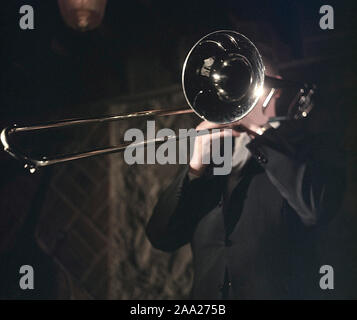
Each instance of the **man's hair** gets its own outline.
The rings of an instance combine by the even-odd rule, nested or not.
[[[255,44],[262,57],[263,63],[266,68],[266,72],[271,75],[279,75],[279,71],[277,67],[277,63],[274,58],[274,54],[272,48],[261,42],[259,42]]]

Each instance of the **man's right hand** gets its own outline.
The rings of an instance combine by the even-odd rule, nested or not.
[[[196,128],[196,130],[214,129],[223,128],[219,132],[211,133],[203,135],[196,136],[193,153],[192,157],[189,164],[190,170],[191,173],[197,176],[201,176],[208,164],[203,164],[203,159],[206,157],[210,157],[211,147],[212,141],[218,139],[225,137],[238,137],[240,134],[240,132],[233,129],[238,124],[234,123],[228,126],[225,124],[219,124],[207,121],[202,121]],[[225,129],[231,129],[233,130],[222,130]]]

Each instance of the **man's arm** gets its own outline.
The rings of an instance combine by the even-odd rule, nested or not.
[[[203,162],[204,156],[210,156],[212,141],[218,139],[231,136],[237,136],[241,133],[231,130],[229,131],[225,130],[220,132],[197,136],[194,145],[194,151],[190,163],[181,170],[178,175],[161,196],[146,227],[146,233],[153,246],[164,251],[174,251],[191,240],[194,231],[200,219],[217,205],[221,198],[223,180],[222,176],[214,176],[210,171],[211,167]],[[202,121],[196,128],[196,130],[203,130],[223,127],[222,125],[206,121]],[[194,179],[192,175],[198,176]]]
[[[221,176],[203,175],[196,179],[190,179],[188,175],[189,170],[189,166],[185,166],[179,173],[166,190],[162,193],[150,219],[146,227],[146,233],[148,238],[154,247],[161,250],[170,252],[177,249],[190,241],[196,226],[200,219],[217,205],[221,197]]]
[[[256,138],[247,145],[247,147],[266,172],[271,181],[298,215],[305,226],[314,226],[319,223],[329,220],[337,211],[343,195],[345,184],[345,174],[343,153],[339,149],[337,145],[332,138],[327,138],[327,136],[317,137],[300,142],[299,146],[289,142],[291,140],[286,139],[280,129],[269,129],[263,135]]]

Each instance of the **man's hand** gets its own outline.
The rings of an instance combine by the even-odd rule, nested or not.
[[[203,164],[203,159],[210,156],[211,145],[213,140],[220,139],[224,137],[238,137],[240,134],[240,132],[233,129],[238,123],[236,123],[228,126],[223,124],[218,124],[206,121],[202,121],[196,128],[196,130],[202,130],[209,129],[222,128],[219,132],[211,133],[203,135],[197,136],[195,140],[193,155],[191,159],[189,164],[191,173],[197,176],[201,176],[206,168],[207,164]],[[232,129],[233,130],[223,130],[223,128],[227,129]]]

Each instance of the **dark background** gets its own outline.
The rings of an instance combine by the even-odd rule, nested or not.
[[[318,298],[357,298],[356,179],[356,98],[354,1],[295,1],[291,0],[261,1],[162,1],[138,0],[127,2],[109,0],[102,25],[94,31],[78,34],[63,23],[56,1],[8,0],[1,3],[1,61],[0,126],[73,117],[82,117],[141,110],[147,107],[169,107],[178,104],[185,105],[180,86],[182,64],[189,49],[203,35],[219,29],[234,29],[248,36],[276,66],[283,77],[316,83],[319,89],[316,98],[316,107],[310,116],[313,130],[333,131],[347,155],[347,186],[341,210],[330,225],[320,228],[316,251],[322,264],[331,264],[335,270],[335,290],[321,293]],[[31,175],[5,153],[0,152],[0,195],[0,293],[3,298],[46,298],[109,299],[187,298],[192,279],[191,256],[187,247],[171,255],[165,254],[151,248],[142,231],[160,191],[175,173],[177,166],[127,166],[120,155],[102,157],[44,169]],[[31,136],[32,149],[39,152],[64,148],[114,143],[125,127],[95,127],[88,129],[52,133],[40,141]],[[33,264],[37,280],[35,290],[25,292],[18,289],[19,265]],[[24,4],[31,4],[35,12],[35,30],[19,29],[19,8]],[[332,5],[335,13],[335,30],[319,29],[319,7],[324,4]],[[163,127],[190,128],[198,121],[187,116],[160,120],[158,125]]]

